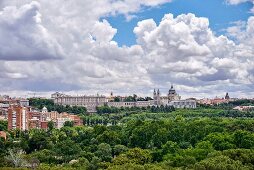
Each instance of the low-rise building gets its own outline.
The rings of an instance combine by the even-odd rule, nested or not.
[[[87,111],[91,113],[96,112],[96,107],[105,105],[107,102],[107,98],[104,96],[98,96],[100,95],[94,96],[74,96],[62,94],[57,93],[53,93],[55,94],[52,94],[53,100],[54,98],[54,103],[59,105],[80,106],[86,107]]]
[[[35,111],[29,111],[28,108],[20,106],[11,106],[8,110],[8,128],[9,130],[16,129],[24,130],[35,129],[47,129],[48,127],[48,123],[49,121],[53,121],[56,127],[59,128],[63,127],[64,123],[67,121],[73,121],[74,125],[75,126],[79,126],[83,124],[83,121],[79,116],[66,113],[50,112],[44,112],[48,109],[43,108],[43,112]]]
[[[169,104],[169,105],[174,107],[175,108],[192,108],[190,109],[196,108],[196,101],[194,100],[174,100],[176,101],[171,101]]]
[[[254,110],[254,106],[237,106],[232,109],[234,110],[245,111]]]
[[[127,107],[129,108],[134,107],[146,107],[154,105],[154,104],[153,100],[149,100],[151,101],[143,101],[127,102],[109,102],[106,104],[110,107],[118,107],[116,108]]]

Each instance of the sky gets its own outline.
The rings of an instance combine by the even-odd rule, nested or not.
[[[109,95],[112,90],[115,95],[137,94],[144,96],[151,96],[154,88],[160,89],[165,96],[172,83],[183,98],[194,97],[200,98],[207,97],[224,96],[227,91],[231,97],[254,97],[254,13],[253,0],[92,0],[53,0],[34,1],[28,0],[0,0],[0,94],[9,94],[13,96],[28,96],[34,93],[38,95],[48,95],[56,91],[71,94],[102,94]]]

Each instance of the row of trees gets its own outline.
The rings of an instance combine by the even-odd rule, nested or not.
[[[162,106],[156,106],[140,107],[123,107],[119,108],[115,107],[110,107],[106,105],[104,106],[102,106],[96,107],[97,112],[99,115],[106,114],[114,113],[129,112],[142,112],[159,113],[169,113],[176,110],[175,109],[173,106],[166,106],[160,105]]]
[[[76,114],[86,114],[87,110],[85,107],[77,106],[72,106],[66,105],[68,106],[58,105],[54,104],[53,100],[49,99],[32,98],[30,98],[29,101],[30,106],[32,106],[36,108],[41,109],[44,107],[45,107],[49,110],[47,111],[56,111],[60,113],[65,112]]]

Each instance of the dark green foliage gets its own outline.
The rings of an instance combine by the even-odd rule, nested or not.
[[[72,121],[67,121],[65,122],[64,123],[64,127],[73,127],[74,126],[74,122]]]
[[[0,131],[7,131],[8,125],[8,121],[6,121],[0,120]]]
[[[74,159],[78,158],[81,151],[81,150],[80,146],[73,141],[69,139],[63,141],[61,141],[56,144],[53,150],[54,150],[57,155],[61,156],[62,157],[58,158],[64,162],[68,162],[72,160],[73,159]]]
[[[29,101],[30,106],[32,106],[36,108],[41,109],[45,106],[48,110],[49,111],[56,111],[60,113],[64,112],[76,114],[86,114],[87,110],[85,107],[77,106],[69,106],[55,105],[53,100],[49,99],[32,98],[30,98]]]
[[[55,129],[52,122],[50,127],[47,131],[43,130],[35,129],[23,132],[16,130],[8,132],[8,141],[0,140],[0,159],[3,160],[8,153],[8,149],[13,148],[20,148],[27,152],[23,156],[28,161],[33,158],[39,160],[41,164],[38,169],[87,169],[91,170],[104,169],[153,169],[157,170],[166,169],[216,169],[254,169],[254,139],[253,135],[254,129],[254,120],[251,118],[244,118],[221,116],[221,112],[228,112],[221,109],[206,109],[202,108],[190,110],[186,109],[178,109],[175,111],[166,112],[165,107],[157,107],[153,108],[137,108],[118,109],[119,112],[115,113],[84,115],[83,118],[86,126],[73,127],[71,122],[67,122],[63,128],[59,129]],[[13,165],[6,161],[0,162],[0,167]],[[150,112],[153,109],[154,113]]]

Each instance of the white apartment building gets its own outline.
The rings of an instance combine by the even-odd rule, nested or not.
[[[196,108],[196,101],[194,100],[177,100],[175,101],[171,101],[169,104],[169,105],[174,107],[175,108]]]
[[[155,101],[152,100],[148,101],[144,101],[128,102],[109,102],[106,104],[110,107],[115,107],[119,108],[124,107],[130,107],[128,108],[133,107],[145,107],[152,106],[154,102]]]

